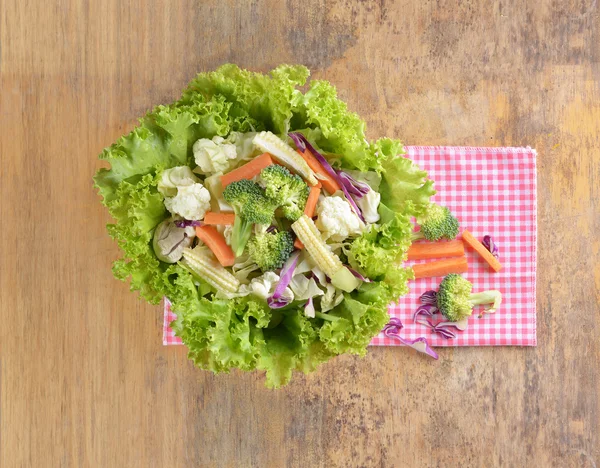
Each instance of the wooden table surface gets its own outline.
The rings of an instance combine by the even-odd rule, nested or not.
[[[600,11],[596,0],[516,2],[498,1],[246,1],[50,1],[0,0],[0,311],[0,467],[121,467],[226,466],[230,467],[479,466],[597,466],[600,461],[600,201]],[[539,187],[538,348],[444,348],[437,363],[404,348],[372,349],[366,358],[340,357],[308,377],[298,376],[281,391],[266,390],[261,375],[234,373],[217,377],[193,368],[183,349],[161,346],[161,309],[143,303],[112,275],[110,268],[119,251],[104,229],[109,220],[90,179],[101,163],[95,157],[155,104],[173,101],[196,72],[213,69],[226,61],[264,72],[282,62],[307,64],[315,76],[333,81],[350,107],[368,121],[368,136],[400,136],[407,144],[529,145],[538,149]]]

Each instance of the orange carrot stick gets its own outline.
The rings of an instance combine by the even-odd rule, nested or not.
[[[317,202],[320,194],[320,190],[322,185],[320,180],[316,185],[311,187],[309,195],[305,206],[304,213],[308,216],[312,218],[313,217]],[[302,250],[304,247],[303,243],[297,238],[294,243],[294,246],[298,249]]]
[[[218,232],[214,226],[205,225],[196,227],[196,235],[201,240],[211,249],[222,266],[232,266],[235,262],[235,256],[230,246],[226,242],[224,236],[219,232]]]
[[[468,231],[464,230],[462,234],[462,239],[470,246],[489,264],[491,268],[497,272],[503,267],[498,260],[487,250],[483,244],[479,241]]]
[[[320,193],[321,185],[320,181],[317,185],[310,187],[310,191],[305,207],[304,212],[307,216],[311,218],[313,217],[316,206]]]
[[[221,182],[223,189],[232,182],[244,179],[251,179],[256,176],[265,168],[273,164],[274,164],[270,154],[264,152],[262,155],[258,156],[247,163],[228,173],[221,176]]]
[[[296,150],[305,160],[309,166],[314,172],[318,174],[318,179],[322,184],[324,189],[331,194],[332,194],[338,190],[341,190],[341,188],[337,181],[326,171],[322,165],[312,154],[308,149],[303,152]]]
[[[205,215],[202,221],[204,224],[211,225],[233,225],[235,218],[235,213],[218,213],[210,211],[205,213]]]
[[[420,242],[412,244],[408,250],[408,260],[416,260],[437,258],[444,257],[459,257],[464,256],[464,245],[462,241],[458,240],[454,240],[450,241],[426,242]]]
[[[444,276],[450,273],[464,273],[468,271],[468,265],[466,257],[459,257],[461,258],[456,258],[441,260],[419,264],[413,265],[412,267],[415,275],[415,279],[422,278],[431,277]]]

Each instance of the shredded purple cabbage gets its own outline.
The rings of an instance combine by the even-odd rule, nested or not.
[[[368,193],[371,189],[369,185],[365,183],[357,181],[351,176],[345,172],[340,170],[341,171],[337,171],[338,179],[346,188],[350,194],[360,199]]]
[[[288,134],[292,139],[296,145],[297,148],[301,151],[308,149],[312,154],[321,164],[325,170],[340,186],[352,208],[361,220],[365,223],[365,220],[360,209],[352,198],[346,185],[340,178],[338,174],[329,163],[325,157],[314,148],[306,138],[305,136],[298,132]]]
[[[361,210],[360,209],[357,205],[344,184],[341,184],[342,191],[344,192],[345,196],[345,197],[350,204],[353,210],[363,222],[366,222]]]
[[[408,340],[400,336],[399,333],[403,327],[403,325],[400,319],[393,317],[383,330],[384,334],[388,337],[398,339],[402,343],[413,348],[420,352],[427,354],[437,360],[439,357],[437,354],[429,345],[426,338],[422,337],[412,340]]]
[[[293,133],[288,134],[293,140],[297,148],[301,151],[305,151],[307,148],[313,155],[321,164],[328,174],[341,185],[342,185],[336,172],[324,156],[316,150],[306,138],[304,135],[298,132]]]
[[[418,317],[421,315],[432,317],[438,310],[437,306],[436,306],[432,304],[423,304],[417,308],[413,315],[413,321],[416,322]]]
[[[433,305],[437,305],[437,292],[434,290],[428,290],[420,296],[420,302],[423,304]]]
[[[364,282],[372,282],[372,280],[363,276],[359,272],[348,266],[346,267],[355,277]]]
[[[437,301],[437,292],[434,290],[428,290],[419,297],[421,304],[416,310],[413,315],[413,320],[415,323],[420,315],[431,317],[438,312]]]
[[[433,331],[439,334],[443,337],[447,339],[453,339],[456,337],[456,333],[444,328],[434,328]]]
[[[266,299],[270,308],[275,309],[284,307],[289,304],[291,299],[282,295],[291,281],[295,269],[297,265],[300,252],[296,250],[288,259],[281,270],[279,283],[278,283],[272,296]]]
[[[493,240],[491,236],[487,235],[486,234],[483,238],[482,243],[486,248],[495,258],[499,258],[499,250],[497,245]]]
[[[288,136],[293,140],[295,145],[297,149],[303,152],[306,150],[306,146],[304,142],[306,141],[302,134],[298,133],[289,133]]]
[[[443,337],[447,339],[451,339],[456,338],[456,333],[449,329],[454,327],[447,322],[442,322],[435,324],[427,318],[421,318],[415,322],[428,327],[429,327],[433,333],[438,333]]]
[[[276,230],[276,227],[272,225],[267,228],[266,232],[270,233]]]
[[[185,220],[181,219],[183,220],[175,220],[174,223],[178,228],[184,228],[188,227],[193,226],[193,227],[202,226],[203,222],[196,220]]]
[[[394,333],[397,333],[404,327],[402,322],[399,318],[395,317],[391,317],[390,320],[385,326],[383,330],[385,332],[387,329],[392,328],[396,329]]]
[[[271,309],[275,309],[282,308],[286,306],[290,303],[290,298],[284,297],[280,297],[279,299],[275,299],[271,296],[271,297],[267,298],[267,303]]]
[[[457,330],[462,331],[466,330],[466,329],[468,325],[468,317],[460,321],[455,322],[443,321],[438,323],[437,326],[439,327],[454,328]]]

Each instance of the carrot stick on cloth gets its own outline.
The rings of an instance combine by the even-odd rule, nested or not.
[[[458,240],[454,240],[450,241],[426,242],[420,242],[412,244],[408,250],[408,260],[416,260],[437,258],[444,257],[459,257],[464,256],[464,245],[462,241]]]
[[[484,245],[480,242],[468,231],[464,230],[462,234],[462,239],[478,253],[490,266],[494,271],[498,272],[503,267],[500,263]]]
[[[415,279],[431,277],[444,276],[450,273],[464,273],[468,271],[468,264],[465,256],[457,258],[447,259],[424,263],[418,264],[412,266],[415,275]]]

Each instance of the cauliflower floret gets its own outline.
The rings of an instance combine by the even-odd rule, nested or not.
[[[364,231],[365,225],[352,209],[349,203],[343,198],[339,196],[323,197],[319,202],[316,209],[318,217],[316,224],[317,228],[323,232],[329,238],[334,241],[341,241],[351,236],[358,236]]]
[[[278,282],[280,278],[277,274],[271,271],[267,271],[262,275],[256,278],[252,279],[248,287],[251,293],[265,300],[273,294]],[[288,286],[283,293],[283,297],[293,299],[294,295]]]
[[[253,143],[253,139],[257,132],[249,132],[245,133],[237,132],[231,132],[225,140],[229,143],[235,144],[237,150],[237,154],[238,160],[245,160],[250,158],[254,154],[258,153],[258,152]]]
[[[378,212],[378,208],[380,201],[381,195],[377,192],[371,189],[361,198],[355,198],[355,202],[361,210],[364,218],[367,223],[376,223],[381,218]]]
[[[177,193],[174,197],[165,197],[165,206],[170,213],[179,215],[184,218],[190,220],[201,220],[210,208],[210,194],[206,188],[200,183],[196,183],[186,186],[178,186]]]
[[[172,197],[176,195],[178,187],[189,186],[199,182],[198,178],[196,177],[188,166],[178,166],[163,171],[157,187],[158,191],[165,196]]]
[[[193,150],[195,161],[202,173],[208,174],[223,172],[227,170],[231,161],[237,159],[237,148],[235,144],[231,143],[219,136],[216,136],[211,139],[203,138],[196,141],[193,146]]]
[[[271,295],[275,288],[276,283],[279,281],[279,275],[270,271],[266,271],[263,275],[258,277],[251,280],[249,287],[252,293],[264,299],[265,299]]]

